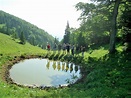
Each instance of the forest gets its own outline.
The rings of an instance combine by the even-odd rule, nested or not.
[[[46,43],[48,42],[52,45],[54,41],[54,37],[53,36],[48,34],[49,33],[45,31],[32,24],[28,22],[26,22],[26,21],[14,16],[2,11],[0,11],[0,32],[1,32],[8,35],[12,36],[12,38],[17,39],[21,39],[23,44],[26,42],[26,41],[35,46],[38,46],[44,49],[46,48]]]
[[[77,10],[81,10],[81,14],[78,20],[81,21],[80,27],[77,29],[71,28],[69,27],[69,23],[67,23],[67,27],[66,28],[64,37],[62,41],[64,43],[78,44],[79,48],[81,45],[86,47],[86,49],[88,49],[95,46],[99,46],[98,47],[102,45],[109,44],[109,52],[111,53],[115,53],[115,50],[116,44],[126,45],[127,49],[125,50],[130,51],[131,49],[131,43],[130,45],[131,39],[131,26],[130,28],[131,22],[131,11],[130,13],[131,8],[131,4],[130,0],[90,0],[94,2],[92,3],[86,3],[80,2],[75,6]]]

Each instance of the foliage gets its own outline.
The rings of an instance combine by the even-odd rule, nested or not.
[[[125,37],[130,43],[130,33],[127,34],[127,32],[130,32],[130,26],[129,28],[130,20],[130,14],[129,12],[130,8],[130,4],[129,0],[120,0],[122,1],[116,0],[95,0],[90,0],[95,2],[91,3],[86,3],[80,2],[75,6],[77,10],[81,10],[82,11],[80,16],[78,20],[82,21],[81,22],[80,27],[71,34],[71,38],[73,37],[74,38],[78,40],[73,40],[75,44],[80,44],[79,46],[84,44],[86,47],[87,48],[94,46],[100,46],[104,44],[110,44],[109,50],[111,54],[112,53],[115,52],[116,43],[125,40],[119,36],[127,35],[125,34],[129,35],[127,38],[127,36]],[[130,47],[130,46],[131,45],[127,46]],[[126,14],[126,18],[125,16]],[[71,40],[73,39],[69,39]]]
[[[131,43],[130,45],[131,41],[131,26],[130,28],[131,22],[131,12],[130,14],[131,7],[130,9],[131,5],[131,2],[126,2],[126,3],[120,6],[121,7],[121,11],[122,15],[120,17],[119,24],[119,28],[122,28],[121,33],[123,34],[121,36],[123,44],[124,43],[128,43],[128,46],[126,51],[130,51],[131,49]]]
[[[80,47],[81,45],[86,47],[87,48],[91,47],[95,45],[101,46],[100,45],[109,43],[109,39],[110,23],[108,17],[110,17],[110,15],[106,14],[110,11],[105,10],[107,9],[103,7],[103,14],[102,11],[99,13],[97,12],[98,10],[97,6],[95,4],[91,3],[92,4],[84,3],[81,2],[76,5],[77,10],[82,10],[81,16],[80,16],[79,20],[81,20],[82,21],[79,29],[75,30],[71,35],[72,36],[78,40],[74,40],[74,43],[79,45],[78,46]]]
[[[25,44],[25,38],[23,32],[21,32],[20,37],[21,42],[19,43]]]
[[[4,34],[0,33],[0,98],[39,98],[37,97],[46,98],[122,98],[129,98],[131,94],[130,90],[131,86],[130,72],[131,58],[130,60],[131,55],[130,51],[123,51],[123,47],[120,42],[116,46],[117,52],[114,54],[109,54],[108,49],[110,45],[102,45],[108,43],[110,29],[111,23],[109,22],[111,18],[112,13],[109,13],[113,11],[114,4],[110,5],[107,4],[112,0],[93,0],[101,3],[99,6],[94,4],[85,4],[79,3],[79,8],[84,10],[81,19],[83,20],[79,29],[70,29],[71,32],[69,41],[73,44],[85,45],[87,49],[83,58],[81,52],[75,53],[75,55],[67,54],[62,51],[51,51],[44,50],[36,46],[32,46],[27,42],[24,44],[18,44],[20,40],[11,37]],[[81,80],[80,80],[75,84],[72,85],[72,81],[66,80],[71,83],[70,87],[58,88],[52,88],[44,90],[41,90],[37,88],[29,88],[25,87],[17,86],[13,84],[6,83],[3,79],[3,69],[9,61],[13,60],[18,57],[24,58],[27,56],[33,56],[36,55],[45,58],[45,57],[54,60],[60,60],[65,61],[72,62],[81,67],[81,72],[83,76]],[[129,14],[129,10],[128,5],[130,5],[127,0],[121,0],[127,3],[127,7],[125,4],[124,6],[120,5],[119,10],[120,14],[118,16],[119,23],[118,26],[120,27],[118,36],[121,38],[124,38],[122,32],[126,35],[125,39],[128,39],[127,35],[129,34],[130,28],[128,25],[130,24],[130,18],[127,18],[123,13]],[[8,24],[2,23],[0,26],[1,30],[5,33],[9,35],[10,31],[13,35],[19,29],[12,28],[10,29]],[[36,37],[30,27],[30,43],[34,45],[36,44]],[[21,32],[28,35],[28,33],[23,30],[17,33],[19,37]],[[1,15],[0,18],[0,22],[5,21],[8,15],[4,14],[0,14],[6,16],[5,20],[1,20]],[[105,8],[105,4],[109,6],[110,7]],[[12,21],[9,19],[10,23]],[[73,76],[72,78],[77,78]],[[88,20],[87,18],[88,15]]]
[[[77,64],[78,64],[84,68],[83,73],[89,73],[85,75],[87,76],[86,77],[83,81],[83,82],[73,85],[70,89],[77,89],[80,91],[87,91],[88,88],[88,96],[90,95],[91,98],[101,97],[102,98],[109,97],[107,98],[124,97],[129,97],[130,95],[130,76],[129,72],[131,61],[130,63],[130,58],[129,58],[131,55],[130,53],[118,52],[114,55],[115,54],[108,54],[108,51],[103,47],[98,49],[94,50],[93,50],[91,54],[89,54],[83,58],[80,54],[75,56],[67,55],[64,56],[60,59],[64,58],[64,60],[74,62]],[[72,83],[71,81],[67,79],[67,82]]]
[[[91,49],[85,52],[85,56],[83,57],[82,58],[81,53],[76,54],[73,56],[69,54],[65,54],[61,51],[49,51],[43,50],[35,46],[33,46],[28,43],[24,45],[18,44],[18,40],[11,40],[13,39],[9,36],[0,33],[0,75],[0,97],[3,98],[31,98],[39,98],[37,97],[46,98],[97,98],[98,97],[103,98],[117,98],[121,97],[125,98],[130,96],[130,85],[131,81],[130,76],[130,67],[131,61],[130,59],[131,53],[127,53],[119,51],[115,54],[112,55],[108,54],[107,46],[105,47],[97,48],[96,46],[95,50],[91,50]],[[51,59],[73,62],[77,65],[81,65],[79,66],[84,69],[81,70],[82,74],[83,72],[84,78],[77,83],[70,86],[71,87],[59,88],[52,88],[45,90],[41,90],[37,88],[30,88],[17,86],[14,84],[9,84],[4,81],[2,77],[1,77],[3,73],[2,69],[5,65],[4,64],[9,61],[14,59],[18,56],[24,57],[27,55],[40,55],[40,57],[47,57]],[[72,78],[76,78],[74,75]],[[72,83],[72,80],[68,82]],[[119,47],[117,48],[121,48],[123,47]]]
[[[45,48],[46,47],[46,43],[48,42],[52,45],[54,44],[53,41],[54,43],[54,38],[45,31],[32,24],[14,16],[2,11],[0,11],[0,32],[5,34],[13,36],[13,38],[17,36],[17,38],[21,38],[21,33],[22,31],[25,38],[25,40],[29,42],[30,44],[38,46],[42,48]]]
[[[65,34],[63,39],[63,43],[70,43],[70,29],[68,21],[67,24],[65,31]]]
[[[130,68],[130,63],[131,63],[127,57],[129,57],[131,54],[122,54],[116,53],[114,57],[114,55],[105,55],[102,60],[101,58],[98,62],[97,60],[97,64],[92,72],[90,73],[89,74],[87,78],[88,81],[86,82],[87,84],[87,88],[91,88],[89,90],[91,89],[91,93],[92,97],[110,97],[108,98],[115,97],[126,97],[128,96],[130,87],[126,85],[130,85],[129,70],[126,70]],[[99,93],[96,92],[100,91],[99,92]]]

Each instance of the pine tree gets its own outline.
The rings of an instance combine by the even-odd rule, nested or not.
[[[24,34],[25,33],[21,32],[20,39],[21,42],[19,43],[24,44],[26,43],[25,39]]]
[[[67,20],[67,25],[65,31],[64,40],[63,38],[63,43],[70,43],[70,29],[69,22]]]

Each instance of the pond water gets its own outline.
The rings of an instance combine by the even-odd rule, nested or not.
[[[47,59],[42,59],[37,58],[33,59],[27,59],[13,65],[12,67],[9,71],[10,75],[10,77],[13,81],[13,82],[17,83],[21,85],[27,85],[46,86],[54,86],[56,87],[60,85],[68,85],[69,83],[73,83],[77,81],[81,76],[80,71],[80,67],[72,63],[56,61],[51,61]]]

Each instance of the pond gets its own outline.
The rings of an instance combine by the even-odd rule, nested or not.
[[[68,85],[74,83],[79,79],[81,78],[80,66],[75,65],[72,63],[56,61],[51,61],[47,59],[42,59],[37,58],[33,59],[27,59],[13,65],[12,67],[9,71],[10,78],[11,78],[13,82],[17,84],[24,85],[28,86],[28,85],[32,86],[34,85],[38,87],[43,86],[51,86],[58,87],[60,85]]]

